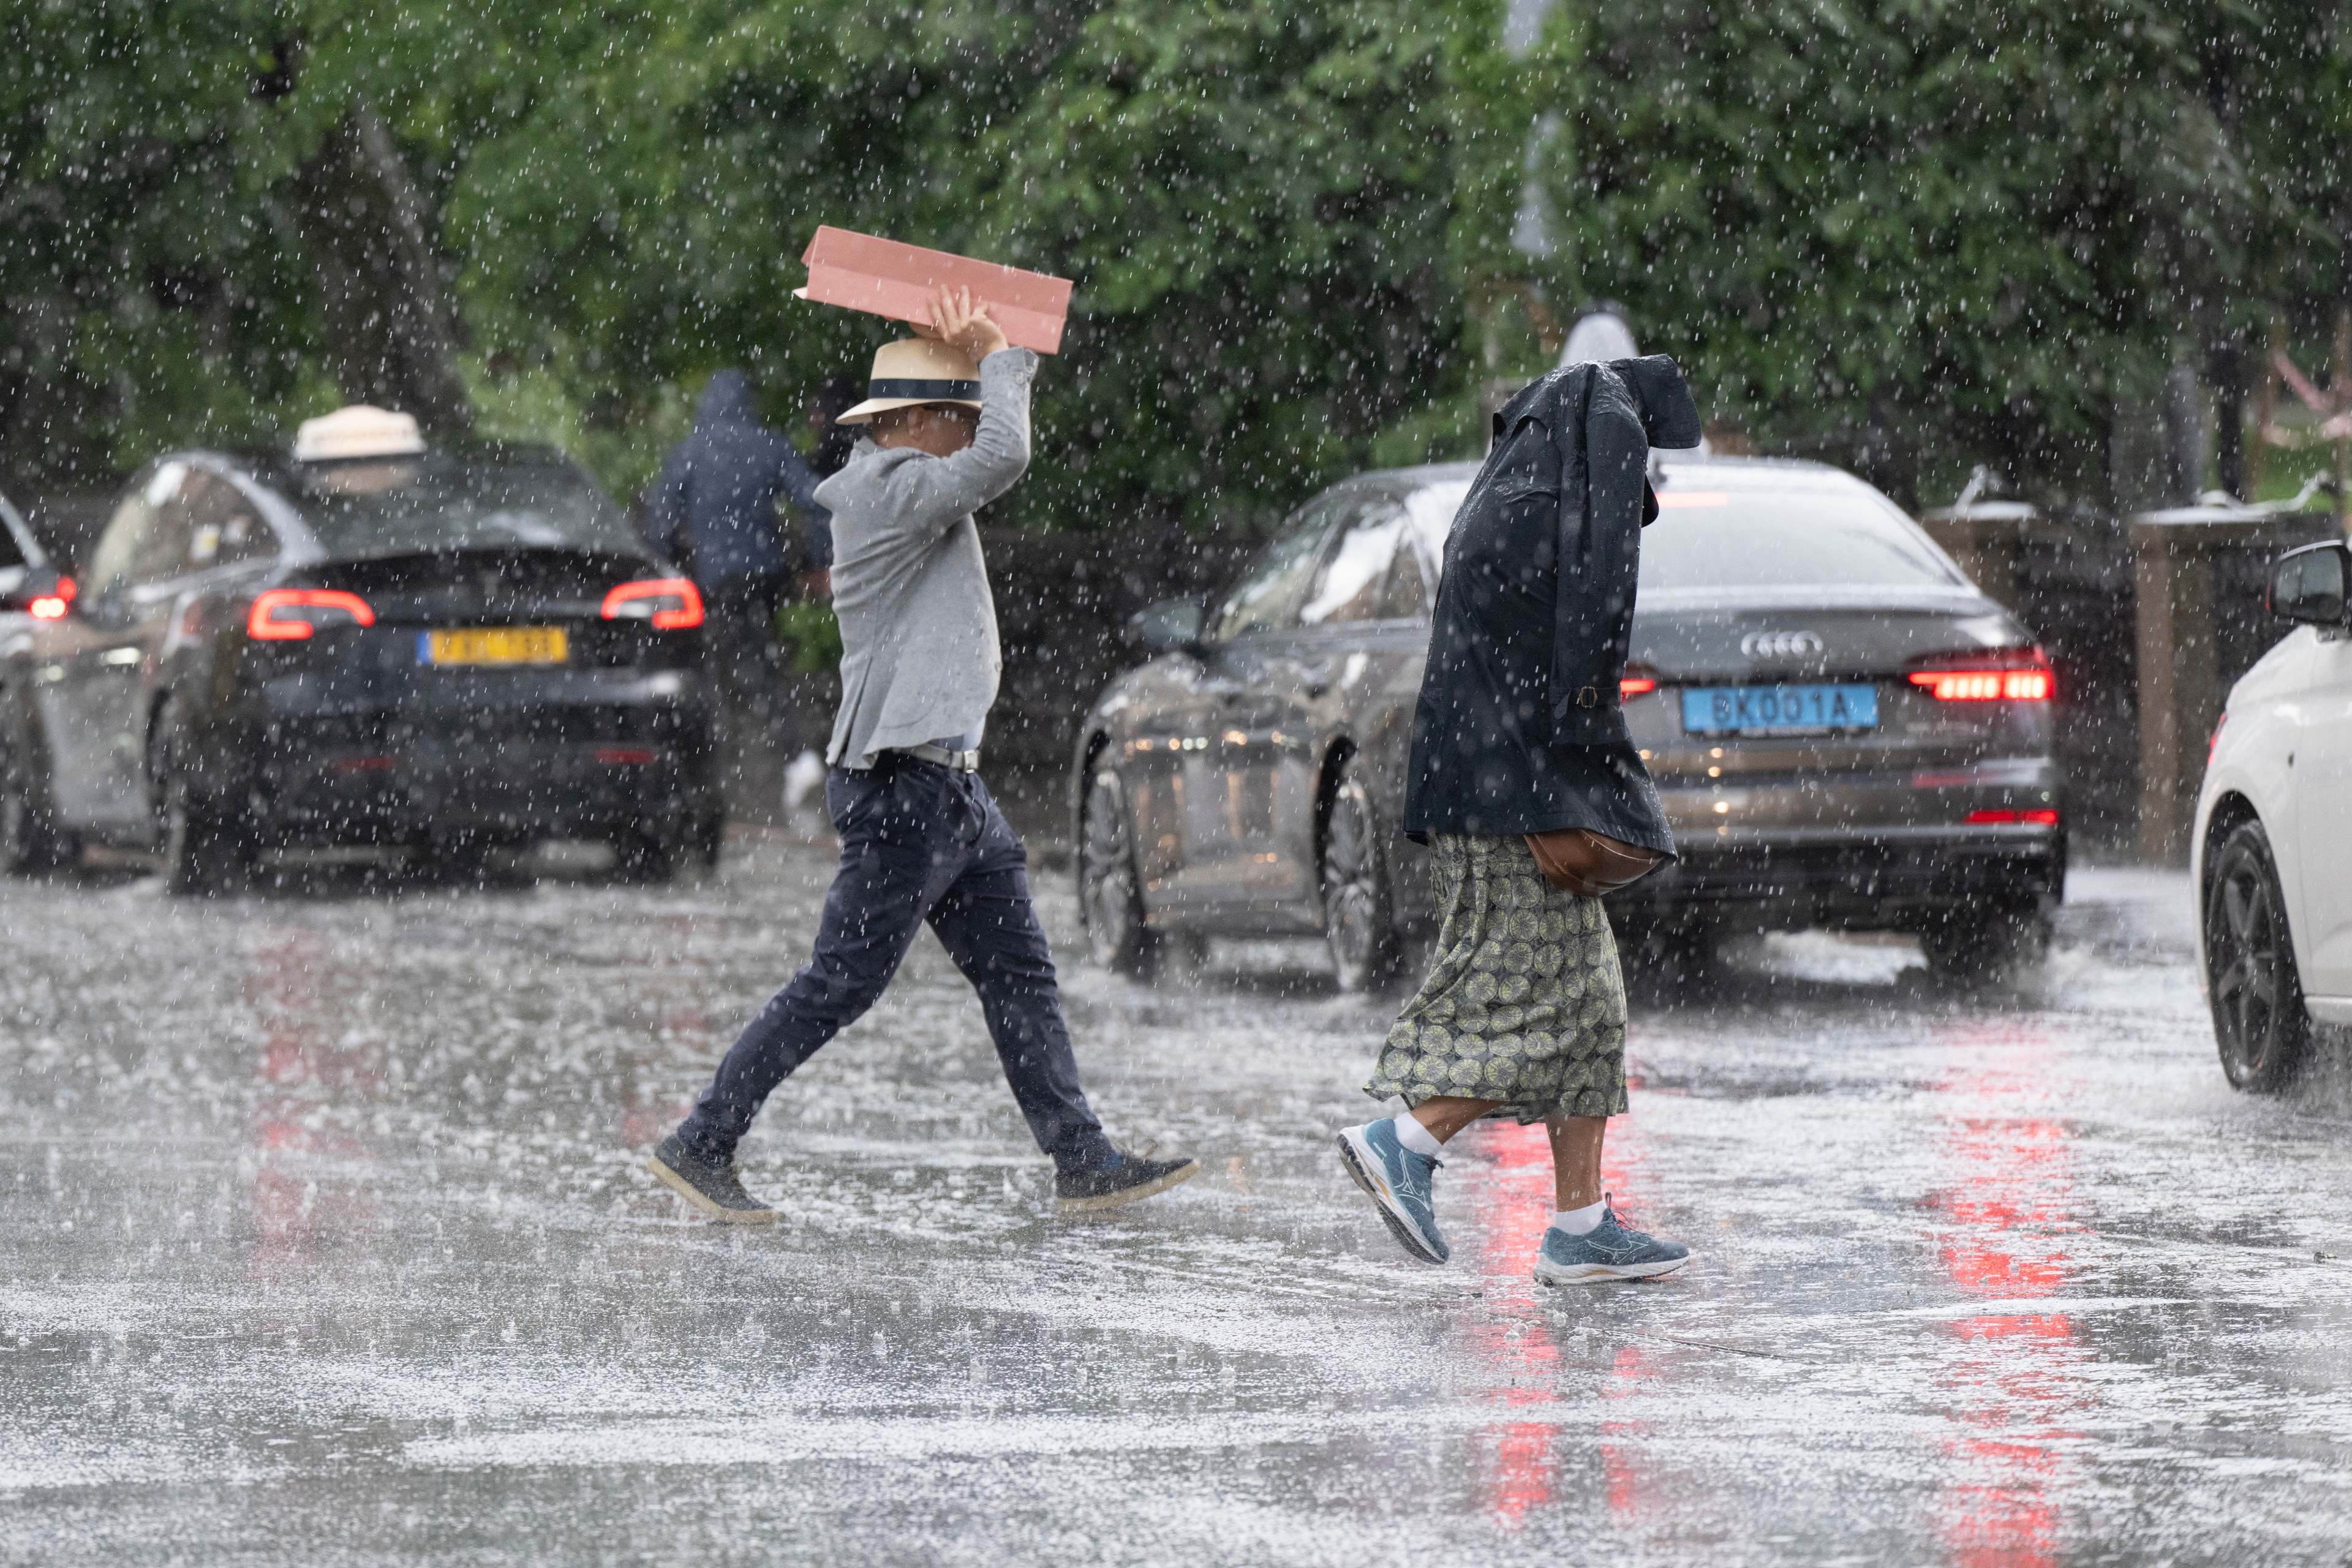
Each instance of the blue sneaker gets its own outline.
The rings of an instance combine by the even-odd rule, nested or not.
[[[1404,1149],[1388,1118],[1341,1131],[1337,1139],[1344,1165],[1351,1178],[1375,1201],[1387,1226],[1409,1253],[1429,1263],[1444,1264],[1451,1252],[1436,1226],[1431,1199],[1432,1176],[1441,1161]]]
[[[1625,1227],[1615,1215],[1612,1203],[1604,1195],[1604,1216],[1600,1226],[1584,1236],[1574,1236],[1555,1227],[1547,1230],[1534,1272],[1536,1281],[1549,1286],[1644,1278],[1670,1273],[1690,1260],[1688,1247]]]

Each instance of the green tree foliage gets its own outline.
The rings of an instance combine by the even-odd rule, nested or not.
[[[1986,459],[2041,486],[2095,492],[2109,418],[2119,400],[2149,398],[2175,359],[2224,355],[2277,306],[2311,319],[2334,295],[2344,200],[2345,37],[2332,8],[2294,5],[2179,5],[2149,0],[1995,5],[1929,0],[1728,6],[1668,0],[1632,8],[1581,3],[1591,43],[1569,132],[1552,150],[1548,173],[1563,223],[1562,276],[1630,303],[1653,345],[1684,358],[1715,408],[1742,411],[1778,443],[1860,458],[1900,493],[1916,489],[1923,462],[1949,473]]]
[[[1505,48],[1502,0],[1225,0],[1183,7],[1127,0],[0,0],[0,467],[54,477],[127,467],[166,441],[255,439],[350,395],[427,400],[436,422],[564,438],[625,492],[644,480],[711,369],[745,364],[783,420],[823,376],[859,369],[887,324],[791,300],[809,233],[826,222],[1056,271],[1077,281],[1066,352],[1039,379],[1040,462],[1017,520],[1064,526],[1256,526],[1353,466],[1476,451],[1486,386],[1543,369],[1578,300],[1626,300],[1647,345],[1678,355],[1713,414],[1748,421],[1769,445],[1863,462],[1900,490],[1985,459],[2044,488],[2095,491],[2109,414],[2185,358],[2241,391],[2273,319],[2321,337],[2345,289],[2347,43],[2333,6],[2174,0],[1865,0],[1742,6],[1556,0],[1538,35]]]
[[[1463,393],[1464,279],[1511,201],[1526,108],[1497,89],[1500,14],[1487,0],[1168,6],[1125,0],[1086,13],[1055,5],[882,5],[852,1],[751,9],[697,37],[648,32],[584,68],[475,155],[451,208],[475,323],[514,356],[689,383],[717,364],[748,359],[772,388],[858,369],[888,326],[793,301],[800,249],[819,222],[887,234],[1070,276],[1078,282],[1068,342],[1039,382],[1039,436],[1055,457],[1020,494],[1024,518],[1083,526],[1129,522],[1140,510],[1200,521],[1277,511],[1355,462],[1394,421]]]

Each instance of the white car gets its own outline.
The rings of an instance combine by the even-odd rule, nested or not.
[[[2312,1024],[2352,1025],[2352,552],[2338,542],[2290,551],[2273,567],[2270,613],[2296,626],[2233,687],[2216,733],[2197,812],[2193,876],[2200,900],[2200,949],[2221,1061],[2233,1087],[2268,1092],[2291,1081],[2308,1050]]]

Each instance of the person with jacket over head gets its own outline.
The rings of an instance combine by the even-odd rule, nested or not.
[[[1635,600],[1641,531],[1658,513],[1647,474],[1650,447],[1693,447],[1702,436],[1695,404],[1674,362],[1658,356],[1561,367],[1521,391],[1495,416],[1493,449],[1459,510],[1446,542],[1427,661],[1414,721],[1403,827],[1430,848],[1441,929],[1429,975],[1391,1029],[1364,1092],[1407,1110],[1339,1133],[1341,1162],[1410,1255],[1437,1264],[1450,1256],[1431,1203],[1441,1147],[1471,1121],[1493,1114],[1548,1125],[1554,1157],[1556,1205],[1534,1272],[1547,1285],[1665,1274],[1688,1261],[1688,1248],[1625,1226],[1600,1184],[1607,1118],[1624,1112],[1626,998],[1615,941],[1600,900],[1675,855],[1658,795],[1628,735],[1619,703]]]
[[[839,424],[840,416],[864,398],[864,384],[849,375],[828,376],[809,402],[806,420],[817,441],[807,463],[818,484],[845,467],[857,440],[860,426]],[[805,504],[809,549],[802,583],[803,593],[814,598],[829,598],[832,542],[830,514],[812,500]]]
[[[927,336],[887,345],[877,353],[866,400],[839,416],[871,432],[815,496],[832,513],[835,535],[833,593],[841,631],[843,693],[827,757],[826,804],[842,847],[808,965],[745,1027],[689,1115],[651,1156],[654,1174],[713,1219],[759,1225],[779,1217],[741,1186],[734,1152],[768,1095],[794,1069],[879,998],[926,921],[977,992],[1007,1080],[1038,1144],[1055,1163],[1058,1203],[1065,1212],[1108,1208],[1156,1194],[1198,1173],[1194,1160],[1158,1161],[1123,1152],[1108,1139],[1081,1089],[1047,943],[1032,908],[1024,848],[977,773],[983,727],[1002,671],[996,620],[973,510],[1008,491],[1029,464],[1029,387],[1038,359],[1011,346],[984,310],[941,289]]]
[[[776,611],[793,593],[796,574],[820,574],[831,563],[830,521],[814,499],[819,478],[783,436],[762,425],[749,380],[740,369],[714,373],[699,399],[693,432],[668,457],[648,499],[648,524],[653,542],[690,566],[706,603],[705,646],[708,660],[730,710],[748,715],[771,743],[790,752],[794,739],[778,703],[782,672],[775,647]],[[803,560],[797,563],[778,522],[778,500],[788,500],[804,515],[807,537]]]

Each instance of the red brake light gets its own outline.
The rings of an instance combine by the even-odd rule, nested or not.
[[[1978,809],[1969,812],[1964,821],[1970,826],[1990,825],[2055,826],[2060,823],[2060,813],[2053,808],[2012,809]]]
[[[610,590],[603,601],[602,615],[605,619],[648,618],[657,630],[688,629],[700,626],[704,620],[704,604],[696,584],[686,578],[671,578],[626,582]]]
[[[359,595],[339,590],[282,588],[267,590],[256,597],[249,612],[247,628],[248,637],[259,640],[299,640],[310,638],[320,626],[340,616],[361,626],[372,626],[375,619],[372,607]]]
[[[1621,700],[1637,697],[1647,694],[1658,689],[1659,682],[1655,678],[1642,676],[1626,676],[1621,679]]]
[[[2054,677],[2047,661],[2036,648],[2010,655],[1935,659],[1927,667],[1908,672],[1909,682],[1926,689],[1939,701],[2049,701],[2054,698]]]
[[[2208,765],[2210,767],[2216,753],[2228,719],[2226,709],[2217,721],[2209,743]]]
[[[33,598],[28,607],[30,615],[36,618],[49,620],[60,619],[65,616],[78,591],[76,582],[71,577],[59,577],[52,594]]]

